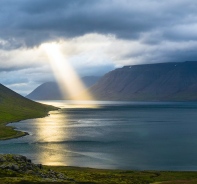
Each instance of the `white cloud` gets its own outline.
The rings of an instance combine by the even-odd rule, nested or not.
[[[20,49],[8,50],[0,50],[0,69],[11,69],[9,68],[15,69],[26,68],[34,66],[40,66],[40,64],[44,64],[46,61],[43,60],[42,54],[38,48],[18,48]]]
[[[80,74],[84,76],[87,75],[101,75],[115,67],[119,67],[125,65],[130,65],[146,63],[154,63],[170,61],[182,61],[189,60],[197,56],[196,52],[194,52],[197,48],[197,41],[185,41],[179,42],[167,40],[156,42],[153,38],[154,44],[151,43],[151,37],[159,37],[163,35],[158,31],[156,31],[151,34],[144,34],[138,41],[134,40],[128,40],[117,38],[112,35],[105,35],[94,33],[81,36],[70,39],[62,39],[57,42],[68,63],[69,61]],[[44,82],[53,80],[53,75],[50,68],[47,57],[42,48],[40,46],[32,48],[22,48],[11,50],[0,50],[0,70],[5,72],[0,72],[1,83],[8,85],[12,89],[23,94],[26,94],[32,90],[40,84]],[[186,51],[189,54],[185,54]]]

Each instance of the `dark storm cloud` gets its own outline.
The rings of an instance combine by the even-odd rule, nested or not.
[[[156,62],[165,60],[169,61],[179,59],[197,59],[196,54],[192,51],[196,49],[196,45],[192,44],[186,49],[187,53],[179,49],[169,49],[169,43],[164,50],[163,42],[168,42],[184,44],[186,42],[197,42],[197,3],[192,0],[167,0],[163,1],[151,0],[142,0],[140,1],[132,0],[56,0],[8,0],[4,1],[0,1],[0,49],[9,50],[16,49],[22,47],[32,47],[37,46],[44,42],[76,37],[91,33],[97,33],[106,35],[110,34],[115,35],[117,39],[121,39],[129,41],[137,41],[142,45],[147,47],[144,52],[144,61],[147,50],[151,53],[147,54],[153,56],[148,59]],[[142,51],[135,55],[131,52],[122,57],[128,58],[134,56],[134,59],[143,55]],[[157,46],[159,49],[154,49],[150,52],[152,46]]]
[[[114,0],[55,0],[7,0],[5,1],[0,1],[0,37],[6,40],[13,38],[20,41],[20,46],[34,46],[46,41],[57,39],[61,37],[69,38],[79,36],[88,33],[115,34],[116,37],[126,39],[140,39],[142,34],[151,32],[157,30],[164,35],[164,38],[169,40],[180,39],[187,39],[188,36],[184,34],[184,30],[179,29],[178,34],[174,34],[171,28],[176,26],[189,24],[192,25],[197,19],[196,13],[197,11],[196,3],[190,0],[186,1],[171,1],[159,2],[155,0],[141,0],[143,1],[125,0],[120,1]],[[191,39],[197,39],[196,34]],[[176,35],[181,35],[178,39]]]
[[[197,54],[196,49],[197,51],[197,46],[193,47],[188,49],[187,48],[183,50],[182,49],[180,50],[177,49],[176,51],[170,51],[162,52],[162,54],[158,57],[160,58],[156,58],[157,62],[159,60],[161,60],[161,62],[165,62],[166,61],[170,62],[185,61],[197,61]]]

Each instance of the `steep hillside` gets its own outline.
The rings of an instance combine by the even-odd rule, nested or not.
[[[39,86],[28,95],[26,97],[30,99],[37,100],[59,100],[64,99],[64,98],[59,87],[57,83],[53,82],[47,82],[43,84],[42,84]],[[100,77],[94,76],[86,76],[81,79],[84,84],[86,88],[88,88],[94,84],[98,81]],[[68,97],[69,99],[69,96]]]
[[[169,63],[151,64],[141,65],[127,66],[120,68],[108,73],[100,79],[98,83],[90,88],[90,92],[99,100],[122,100],[157,101],[178,101],[197,100],[197,62],[178,62],[176,63]]]
[[[41,117],[48,115],[48,111],[57,109],[57,108],[50,106],[44,105],[30,100],[25,98],[6,87],[1,84],[0,85],[0,139],[5,139],[7,138],[20,136],[24,134],[25,133],[15,131],[10,127],[5,127],[6,123],[25,119]]]

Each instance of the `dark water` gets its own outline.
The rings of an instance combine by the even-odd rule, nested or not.
[[[92,105],[67,102],[62,100],[61,102],[52,103],[63,108],[58,111],[50,112],[51,115],[45,118],[28,120],[12,124],[19,129],[29,132],[31,135],[22,138],[5,141],[0,141],[0,153],[14,153],[26,155],[35,162],[50,165],[67,165],[100,168],[148,170],[197,170],[197,103],[150,103],[100,102],[98,106],[93,105],[98,102],[92,102]]]

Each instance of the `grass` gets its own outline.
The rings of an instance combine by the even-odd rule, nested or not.
[[[50,110],[53,110],[58,109],[52,106],[45,105],[29,100],[14,92],[4,86],[0,84],[0,140],[14,138],[26,135],[26,133],[15,130],[13,129],[15,128],[6,126],[8,123],[12,122],[16,122],[22,120],[34,118],[37,118],[46,116]]]
[[[132,171],[116,170],[112,170],[92,169],[88,168],[66,167],[49,167],[52,169],[56,171],[61,172],[68,176],[69,178],[73,178],[75,180],[79,183],[110,184],[139,184],[160,183],[164,184],[164,183],[168,184],[177,183],[177,184],[182,183],[186,183],[190,184],[197,183],[197,172],[171,172],[147,171]]]
[[[147,171],[135,171],[113,170],[106,170],[98,169],[84,168],[72,167],[48,166],[44,166],[45,169],[51,169],[57,172],[60,172],[66,175],[67,177],[73,180],[67,180],[64,182],[47,181],[47,179],[42,179],[37,176],[29,174],[22,174],[11,171],[8,172],[0,168],[0,184],[17,183],[23,184],[40,183],[63,183],[74,184],[72,183],[79,184],[150,184],[189,184],[197,184],[197,172],[181,172]]]

